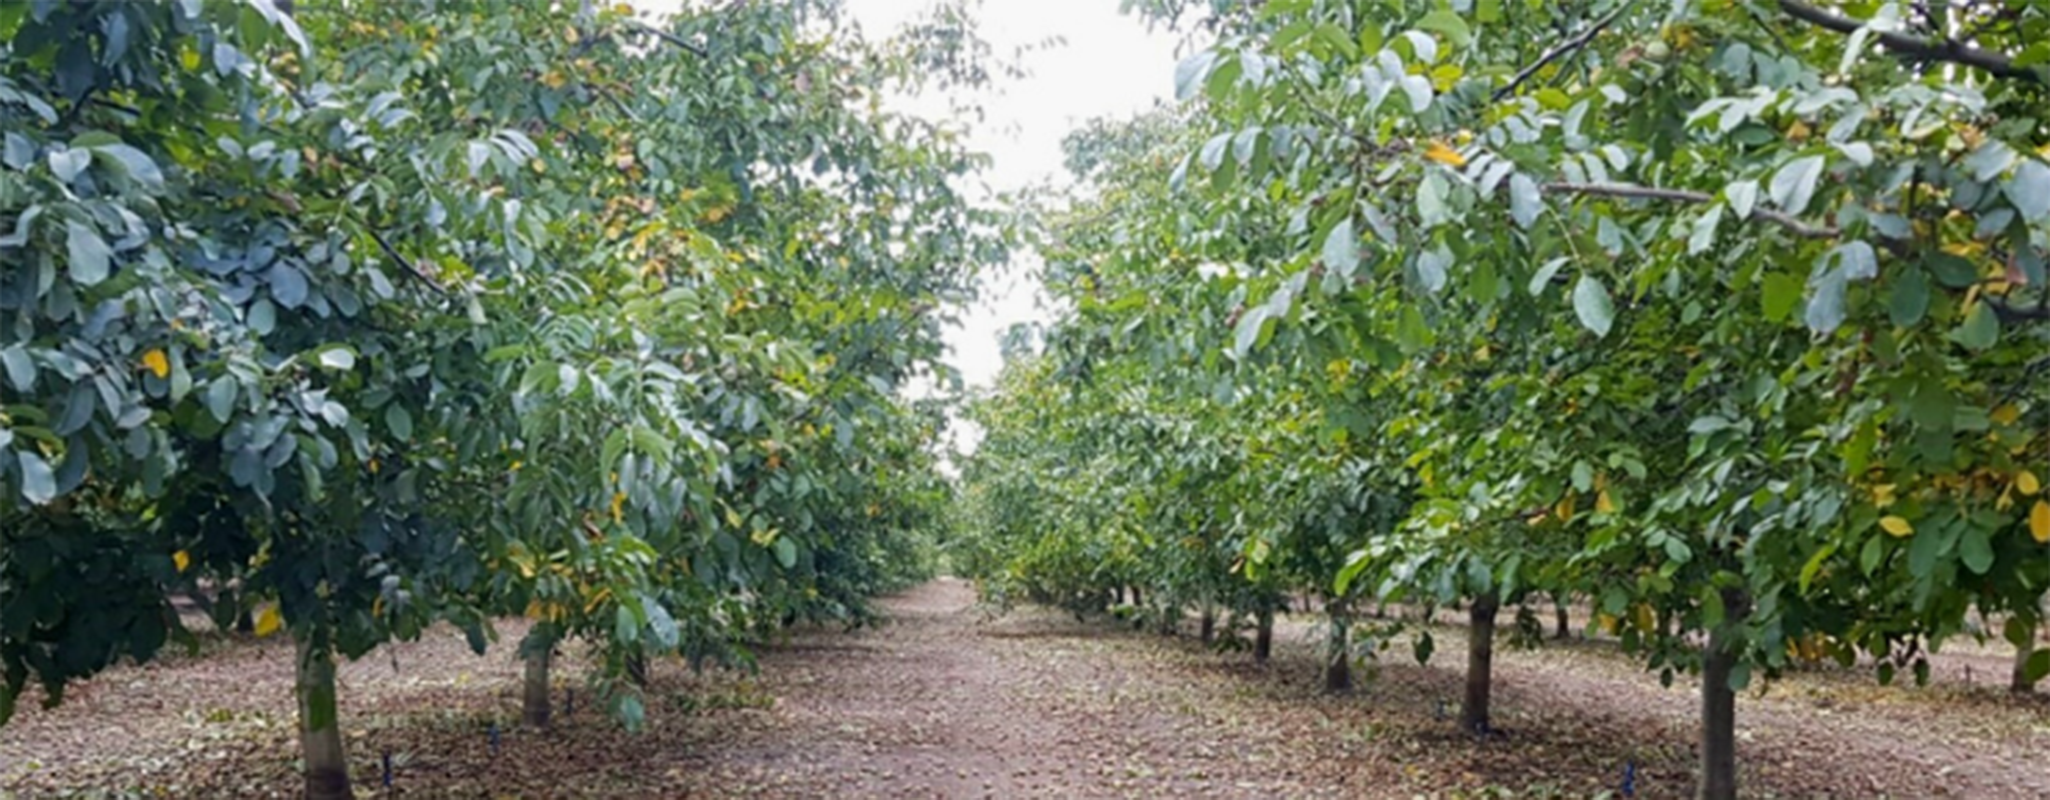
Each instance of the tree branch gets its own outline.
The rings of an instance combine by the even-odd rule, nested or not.
[[[1579,33],[1543,53],[1538,60],[1517,72],[1510,82],[1493,93],[1492,100],[1498,102],[1508,97],[1523,83],[1548,64],[1569,53],[1582,49],[1599,33],[1614,22],[1635,4],[1635,0],[1627,0],[1615,9]]]
[[[701,58],[707,57],[707,52],[703,47],[688,41],[667,31],[638,22],[630,22],[630,26],[640,32],[651,34],[670,44],[685,50]]]
[[[399,253],[382,232],[372,229],[369,232],[386,255],[398,262],[408,273],[431,288],[437,293],[445,297],[450,295],[449,290],[420,269],[412,262]]]
[[[1542,185],[1546,193],[1691,203],[1698,204],[1712,202],[1715,196],[1701,192],[1640,186],[1631,184],[1601,183],[1577,183],[1557,182]],[[1753,208],[1751,219],[1760,219],[1776,224],[1800,237],[1814,239],[1834,239],[1841,233],[1835,227],[1812,225],[1784,212],[1765,208]]]
[[[1903,33],[1874,31],[1875,39],[1892,52],[1903,57],[1952,63],[1979,69],[1999,77],[2033,83],[2039,86],[2050,87],[2050,78],[2036,69],[2016,67],[2007,56],[1947,38],[1926,39]],[[1799,0],[1777,0],[1781,9],[1795,18],[1838,33],[1849,34],[1866,27],[1863,21],[1834,13]]]
[[[2050,308],[2040,304],[2033,306],[2014,306],[2005,301],[1983,296],[1980,300],[1995,312],[1995,316],[2003,323],[2050,321]]]

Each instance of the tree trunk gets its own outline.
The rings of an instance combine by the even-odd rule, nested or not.
[[[1561,596],[1554,596],[1555,627],[1554,638],[1560,640],[1564,640],[1570,637],[1570,623],[1568,610],[1565,597]]]
[[[1734,726],[1735,692],[1730,685],[1730,679],[1738,654],[1730,630],[1743,618],[1745,598],[1742,593],[1734,590],[1723,590],[1724,602],[1729,618],[1710,632],[1705,654],[1701,690],[1701,776],[1699,797],[1703,800],[1736,800],[1737,782]]]
[[[525,643],[524,666],[523,703],[522,720],[528,727],[544,729],[550,725],[552,706],[550,687],[550,671],[554,638],[529,633],[530,642]]]
[[[1331,612],[1331,631],[1324,676],[1325,691],[1334,694],[1348,693],[1353,687],[1349,642],[1349,620],[1342,605],[1335,602],[1327,606]]]
[[[2028,694],[2033,692],[2034,682],[2030,681],[2027,668],[2027,664],[2035,649],[2032,645],[2018,648],[2013,663],[2009,691],[2016,694]]]
[[[298,703],[300,738],[304,763],[305,797],[309,800],[349,800],[353,797],[342,735],[339,727],[335,670],[332,653],[324,643],[317,646],[309,638],[300,640],[298,647],[296,692]]]
[[[1143,605],[1143,596],[1140,588],[1134,585],[1130,590],[1131,605],[1136,609]]]
[[[2017,614],[2017,619],[2026,631],[2026,637],[2016,645],[2016,655],[2013,661],[2009,691],[2016,694],[2028,694],[2033,692],[2035,682],[2030,679],[2028,663],[2036,649],[2038,622],[2034,619],[2023,617]]]
[[[1496,614],[1499,606],[1498,598],[1492,592],[1475,598],[1470,606],[1469,655],[1466,679],[1466,690],[1461,722],[1463,729],[1476,734],[1484,734],[1490,730],[1491,675]]]
[[[1269,659],[1272,651],[1274,614],[1271,608],[1263,606],[1258,615],[1258,623],[1254,645],[1253,655],[1256,662],[1265,664]]]
[[[1207,599],[1204,604],[1200,622],[1200,641],[1207,646],[1214,642],[1216,622],[1216,615],[1215,606]]]

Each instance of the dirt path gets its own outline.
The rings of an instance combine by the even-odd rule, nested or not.
[[[1508,736],[1480,742],[1454,732],[1462,650],[1457,628],[1440,628],[1437,666],[1417,667],[1400,643],[1350,698],[1319,695],[1313,627],[1301,619],[1285,625],[1274,664],[1257,666],[1245,655],[1028,608],[994,620],[975,607],[969,585],[944,579],[881,602],[892,623],[861,632],[807,631],[761,652],[759,674],[692,674],[676,663],[659,664],[649,694],[649,730],[628,735],[590,708],[587,696],[549,732],[517,730],[518,669],[504,644],[479,659],[446,631],[343,669],[344,715],[356,777],[365,797],[1586,797],[1617,788],[1626,764],[1635,763],[1637,797],[1683,798],[1691,792],[1693,696],[1683,682],[1669,690],[1603,645],[1580,644],[1498,653],[1497,718]],[[289,651],[283,642],[228,642],[201,656],[116,671],[81,687],[56,711],[28,710],[0,734],[0,796],[53,797],[62,789],[177,797],[288,797],[294,794]],[[1748,796],[2039,798],[2049,796],[2050,711],[2039,701],[2011,701],[1988,691],[1880,689],[1847,674],[1794,679],[1742,700],[1740,746]],[[582,686],[581,675],[563,674],[558,699]],[[380,788],[385,753],[394,764],[392,789]],[[501,641],[517,641],[520,625],[507,623]]]

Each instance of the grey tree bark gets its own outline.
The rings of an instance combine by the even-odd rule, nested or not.
[[[1494,644],[1495,620],[1499,606],[1499,599],[1492,592],[1474,598],[1469,610],[1470,619],[1468,657],[1464,705],[1462,709],[1461,727],[1471,733],[1481,734],[1490,731],[1491,675]]]
[[[298,642],[296,691],[298,706],[300,739],[304,764],[305,797],[309,800],[350,800],[353,796],[339,721],[333,654],[324,641],[316,645],[310,636]]]

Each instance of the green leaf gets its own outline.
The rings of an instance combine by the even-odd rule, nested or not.
[[[1572,294],[1574,309],[1582,325],[1600,337],[1606,337],[1613,325],[1614,311],[1609,292],[1600,280],[1589,273],[1583,273],[1576,284]]]
[[[1793,161],[1780,168],[1771,179],[1770,195],[1776,205],[1784,212],[1796,215],[1804,213],[1811,201],[1818,181],[1826,163],[1822,156],[1807,156]]]
[[[38,370],[23,345],[16,344],[0,350],[0,368],[4,368],[10,382],[19,392],[26,393],[33,389],[37,379]]]
[[[1755,206],[1760,186],[1754,181],[1742,180],[1729,184],[1724,191],[1724,197],[1739,220],[1748,220]]]
[[[1738,662],[1731,667],[1728,679],[1728,688],[1733,692],[1742,692],[1750,685],[1752,670],[1752,666],[1747,662]]]
[[[773,549],[778,563],[785,569],[790,569],[795,566],[797,558],[797,550],[795,544],[787,537],[778,536],[773,545]]]
[[[1826,335],[1832,333],[1841,326],[1846,316],[1846,297],[1848,282],[1844,272],[1837,268],[1829,268],[1815,283],[1804,317],[1805,324],[1814,332]]]
[[[69,274],[74,281],[85,286],[97,285],[107,277],[110,269],[111,249],[93,228],[77,221],[66,221]]]
[[[1979,270],[1972,262],[1954,254],[1939,252],[1934,252],[1923,263],[1935,276],[1940,283],[1951,288],[1961,289],[1969,287],[1979,280]]]
[[[1724,206],[1716,205],[1697,218],[1690,235],[1688,245],[1688,255],[1697,255],[1710,249],[1714,244],[1717,230],[1724,212]]]
[[[638,641],[640,623],[626,603],[620,602],[615,609],[615,626],[613,634],[615,642],[622,644],[631,645]]]
[[[678,646],[680,639],[679,627],[669,610],[651,597],[644,596],[642,605],[651,637],[656,648],[664,651],[673,650]]]
[[[1547,287],[1552,283],[1560,269],[1568,263],[1569,259],[1562,257],[1558,257],[1540,267],[1532,277],[1527,287],[1528,292],[1532,297],[1541,296]]]
[[[1837,550],[1837,545],[1834,541],[1820,549],[1805,563],[1799,574],[1798,583],[1799,590],[1804,594],[1808,592],[1813,580],[1827,561]]]
[[[2015,174],[2004,187],[2010,202],[2025,221],[2032,223],[2042,222],[2050,213],[2050,167],[2039,160],[2032,158],[2024,161],[2016,170]]]
[[[332,346],[318,353],[317,360],[322,367],[334,370],[347,371],[355,368],[356,354],[350,349],[344,346]]]
[[[35,505],[45,505],[54,500],[58,492],[52,467],[39,455],[27,450],[21,450],[16,452],[22,478],[20,491],[24,499]]]
[[[637,732],[641,730],[645,721],[645,708],[642,700],[636,695],[629,693],[620,693],[616,706],[616,714],[622,725],[630,732]]]
[[[2034,640],[2034,628],[2030,623],[2025,621],[2019,616],[2009,616],[2003,625],[2003,637],[2009,644],[2018,648],[2026,648],[2031,646]]]
[[[1762,312],[1766,319],[1773,322],[1785,322],[1802,299],[1804,287],[1801,280],[1789,274],[1778,272],[1766,274],[1763,280]]]
[[[1175,92],[1177,101],[1186,101],[1194,97],[1202,90],[1203,82],[1217,60],[1217,54],[1210,50],[1202,50],[1183,59],[1177,64],[1175,71]]]
[[[1326,237],[1322,249],[1321,258],[1327,269],[1333,270],[1342,277],[1349,281],[1354,277],[1360,262],[1358,239],[1350,215],[1337,224]]]
[[[403,441],[411,441],[414,431],[414,421],[409,411],[402,405],[398,403],[391,403],[386,407],[385,416],[386,425],[396,439]]]
[[[1867,576],[1871,576],[1879,565],[1884,556],[1884,537],[1872,535],[1861,549],[1859,559],[1861,571]]]
[[[1914,327],[1925,317],[1930,299],[1930,287],[1926,274],[1921,270],[1910,267],[1902,272],[1898,280],[1893,283],[1889,300],[1889,316],[1892,323],[1899,327]]]
[[[1973,574],[1984,575],[1990,569],[1995,559],[1989,533],[1984,529],[1975,525],[1967,528],[1958,542],[1960,559]]]
[[[1471,43],[1472,35],[1470,28],[1463,18],[1449,7],[1441,5],[1418,21],[1416,28],[1442,34],[1453,44],[1463,47]]]
[[[2027,682],[2032,685],[2050,676],[2050,648],[2039,648],[2034,651],[2024,664],[2024,676]],[[0,718],[0,722],[4,722],[4,718]]]
[[[94,147],[93,151],[120,165],[128,176],[152,191],[162,191],[164,187],[164,176],[154,161],[141,151],[127,144],[109,144]]]
[[[1234,353],[1242,359],[1258,342],[1263,327],[1271,315],[1270,309],[1266,304],[1249,307],[1238,322],[1234,338]]]
[[[1997,139],[1988,139],[1963,162],[1966,167],[1972,171],[1975,180],[1983,182],[1992,180],[2000,175],[2013,165],[2018,155],[2009,145]]]
[[[2000,332],[2000,324],[1996,315],[1988,303],[1976,303],[1963,324],[1953,332],[1952,338],[1959,344],[1973,351],[1983,351],[1993,346],[1998,340]]]
[[[1511,212],[1512,217],[1519,228],[1528,230],[1535,222],[1542,208],[1542,200],[1539,187],[1535,180],[1519,172],[1511,177],[1509,181]]]
[[[280,263],[267,272],[272,296],[278,304],[288,309],[298,309],[307,299],[309,288],[305,275],[298,269],[288,264]]]
[[[239,393],[239,385],[233,376],[224,376],[214,380],[208,387],[206,395],[206,405],[217,421],[225,424],[229,421],[233,411],[233,406]]]

